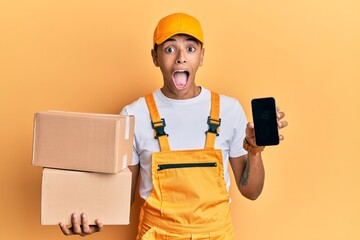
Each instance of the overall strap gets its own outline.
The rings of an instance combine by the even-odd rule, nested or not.
[[[145,98],[150,115],[151,119],[151,123],[154,130],[154,139],[158,139],[160,147],[160,151],[169,151],[170,149],[168,139],[168,134],[165,133],[164,129],[166,125],[165,120],[166,119],[160,118],[158,111],[154,98],[152,93],[147,95],[146,94]]]
[[[211,93],[211,108],[210,115],[207,122],[209,126],[209,128],[207,132],[206,133],[206,138],[205,149],[214,149],[216,136],[218,136],[219,127],[221,123],[220,114],[220,98],[219,94],[212,92]]]

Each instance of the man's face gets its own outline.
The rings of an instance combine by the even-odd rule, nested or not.
[[[195,83],[195,77],[198,67],[202,65],[204,54],[204,50],[202,47],[201,43],[189,35],[179,34],[180,35],[175,35],[166,40],[165,42],[158,46],[156,50],[152,50],[152,55],[155,66],[160,67],[163,77],[164,84],[161,90],[166,97],[177,99],[186,99],[195,97],[199,94],[200,90]]]

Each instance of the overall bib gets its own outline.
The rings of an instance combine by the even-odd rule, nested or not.
[[[145,97],[155,132],[155,136],[158,140],[160,145],[160,152],[152,153],[152,177],[153,187],[152,192],[145,202],[141,210],[138,236],[137,240],[193,239],[234,240],[234,234],[230,215],[229,198],[225,182],[221,149],[214,149],[215,141],[220,124],[219,111],[219,94],[211,93],[211,111],[208,121],[209,129],[206,133],[206,141],[204,149],[170,151],[167,135],[164,130],[165,120],[160,118],[152,93]]]

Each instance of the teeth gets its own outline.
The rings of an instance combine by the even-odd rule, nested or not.
[[[189,74],[189,72],[185,70],[178,70],[173,73],[184,73]]]

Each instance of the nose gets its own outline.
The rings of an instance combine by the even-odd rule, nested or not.
[[[184,52],[185,51],[179,51],[176,59],[176,63],[178,64],[182,64],[186,63],[186,56]]]

